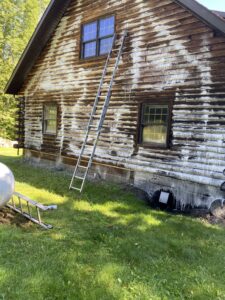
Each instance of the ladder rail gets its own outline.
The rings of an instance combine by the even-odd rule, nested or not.
[[[109,64],[110,59],[112,55],[113,46],[115,42],[116,38],[116,34],[114,34],[111,47],[109,52],[107,58],[102,75],[98,89],[95,100],[91,114],[91,116],[93,116],[95,112],[95,109],[98,103],[100,94],[101,94],[101,90],[104,83],[104,80],[107,72],[107,68]],[[91,118],[90,117],[89,124],[91,120]]]
[[[100,119],[98,127],[100,129],[102,128],[105,116],[107,112],[108,107],[111,96],[112,87],[114,82],[115,76],[118,68],[122,53],[125,41],[125,39],[127,35],[127,30],[125,30],[122,40],[122,42],[120,46],[119,52],[115,63],[113,73],[110,81],[109,88],[107,94],[105,98],[105,103],[104,101],[103,110]]]
[[[81,191],[83,190],[84,184],[90,168],[92,164],[94,158],[95,152],[97,145],[100,135],[101,131],[98,131],[98,133],[94,144],[92,153],[89,159],[87,168],[84,175],[81,187]]]
[[[106,96],[105,97],[104,102],[102,106],[102,111],[98,122],[96,126],[93,125],[93,121],[97,108],[96,110],[98,104],[107,71],[110,59],[112,56],[113,48],[116,37],[116,33],[114,35],[110,52],[108,54],[107,58],[101,78],[97,93],[90,116],[84,140],[81,149],[72,178],[70,184],[69,189],[73,189],[82,192],[86,178],[91,167],[94,157],[96,150],[97,145],[102,129],[105,118],[111,97],[111,93],[116,74],[122,54],[123,49],[126,37],[128,33],[126,29],[123,34],[122,39],[113,69]],[[91,153],[88,159],[88,163],[83,177],[77,175],[78,169],[80,166],[83,167],[81,164],[83,155],[86,147],[90,131],[92,127],[96,127],[96,134],[95,140],[93,144]],[[75,178],[81,180],[81,187],[79,188],[73,186]]]
[[[96,96],[90,116],[87,128],[87,131],[86,136],[88,132],[89,134],[90,128],[91,124],[92,126],[93,117],[96,111],[96,109],[99,99],[101,93],[102,85],[103,87],[105,77],[107,72],[107,68],[109,64],[110,59],[112,55],[113,46],[115,42],[116,36],[116,34],[114,34],[112,43],[110,51],[108,54],[106,62],[104,68],[101,78],[100,82]],[[85,143],[84,141],[84,143],[83,146]]]
[[[103,110],[101,115],[98,127],[98,135],[96,139],[94,144],[92,153],[88,163],[88,167],[85,173],[81,188],[82,191],[84,184],[84,183],[86,179],[89,169],[91,166],[95,153],[98,141],[101,131],[104,120],[104,118],[107,112],[108,104],[110,100],[111,92],[115,77],[117,71],[121,56],[124,45],[125,39],[127,35],[127,29],[124,33],[117,58],[115,63],[113,73],[110,81],[109,88],[107,92],[103,106]]]
[[[108,54],[106,62],[104,68],[101,78],[100,82],[96,96],[90,116],[85,135],[84,141],[82,145],[81,151],[78,158],[75,170],[74,171],[71,181],[69,189],[71,189],[73,182],[75,177],[85,149],[89,134],[90,130],[90,127],[93,121],[93,117],[96,111],[96,109],[99,99],[99,97],[101,93],[102,85],[103,87],[105,77],[107,72],[107,68],[109,64],[110,59],[112,55],[113,46],[115,42],[116,36],[116,34],[114,34],[112,43],[110,51]]]

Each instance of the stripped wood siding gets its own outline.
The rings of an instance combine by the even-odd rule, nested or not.
[[[124,30],[128,29],[129,34],[114,85],[110,105],[105,122],[106,128],[100,139],[96,153],[96,160],[108,164],[118,165],[139,172],[146,172],[171,178],[185,180],[218,188],[224,179],[222,172],[225,166],[225,37],[219,35],[182,7],[170,0],[122,0],[98,1],[79,0],[72,2],[54,34],[30,73],[20,93],[26,97],[25,134],[25,148],[56,154],[59,158],[63,156],[73,157],[78,155],[82,144],[85,130],[105,61],[105,57],[84,60],[80,60],[80,38],[81,24],[107,14],[116,14],[116,32],[121,36]],[[173,99],[172,136],[170,149],[150,149],[136,145],[139,108],[141,100]],[[42,109],[43,103],[57,100],[59,108],[58,133],[56,137],[42,134]]]

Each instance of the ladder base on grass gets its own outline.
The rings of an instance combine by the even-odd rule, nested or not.
[[[22,215],[26,218],[45,229],[51,229],[54,227],[53,226],[42,222],[41,213],[41,211],[55,210],[58,207],[56,205],[46,206],[39,203],[33,200],[32,200],[25,196],[19,193],[15,192],[14,192],[13,196],[9,202],[6,206],[16,212]],[[33,209],[34,211],[31,210]]]

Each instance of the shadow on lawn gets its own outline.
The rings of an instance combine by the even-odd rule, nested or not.
[[[71,208],[78,217],[77,222],[71,227],[72,231],[76,231],[78,226],[82,226],[85,233],[77,236],[73,249],[76,248],[80,254],[79,261],[84,269],[90,271],[94,276],[90,275],[91,280],[87,284],[91,290],[98,289],[99,293],[90,293],[86,299],[120,299],[125,299],[126,291],[135,290],[134,296],[141,299],[157,298],[161,299],[167,295],[169,299],[181,298],[198,299],[220,299],[224,293],[224,261],[224,246],[218,245],[218,238],[223,236],[223,229],[207,228],[202,224],[186,218],[173,217],[169,215],[150,211],[142,208],[131,214],[124,224],[124,217],[127,213],[119,213],[117,217],[110,217],[98,211],[91,212],[78,210]],[[143,214],[154,216],[153,224],[150,224],[143,219]],[[75,257],[72,253],[66,260],[73,261]],[[70,241],[70,234],[66,237]]]
[[[221,299],[225,293],[224,284],[224,231],[218,227],[206,226],[197,220],[181,216],[175,216],[146,208],[145,204],[138,201],[133,195],[129,195],[116,186],[88,184],[85,194],[77,196],[74,192],[68,191],[68,176],[26,166],[21,170],[12,163],[17,181],[25,182],[37,188],[47,190],[67,197],[67,201],[60,206],[59,211],[48,216],[49,220],[57,225],[55,230],[46,232],[35,228],[32,233],[28,230],[13,231],[9,228],[0,229],[0,235],[2,248],[0,256],[0,300],[2,292],[6,299],[135,299],[195,299]],[[108,206],[106,210],[102,209],[104,205]],[[32,169],[34,176],[30,176]]]
[[[149,299],[150,295],[154,299],[161,299],[166,295],[171,299],[186,297],[186,299],[217,299],[216,292],[222,295],[224,291],[224,278],[221,274],[224,254],[224,247],[218,249],[216,244],[208,246],[213,242],[211,236],[218,237],[218,230],[210,228],[204,228],[201,223],[198,234],[187,232],[185,237],[181,233],[187,228],[191,231],[198,224],[186,224],[184,228],[180,220],[172,220],[154,214],[161,224],[151,226],[142,220],[141,216],[132,216],[126,224],[121,224],[123,215],[114,218],[106,216],[99,212],[90,212],[73,209],[72,204],[70,208],[77,217],[72,224],[71,220],[63,219],[64,226],[69,226],[66,230],[53,231],[48,234],[35,234],[32,239],[28,239],[28,245],[33,249],[24,255],[31,254],[35,260],[37,253],[44,256],[39,260],[40,267],[31,262],[27,264],[15,261],[16,272],[11,272],[7,280],[0,282],[0,290],[4,290],[17,280],[18,273],[25,272],[26,276],[23,280],[32,298],[37,299],[33,291],[40,288],[43,299],[126,299],[126,293],[133,295],[133,299]],[[30,246],[31,241],[35,246],[34,248]]]

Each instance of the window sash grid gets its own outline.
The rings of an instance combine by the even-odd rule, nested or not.
[[[43,120],[48,121],[55,121],[57,119],[53,118],[55,119],[51,118],[46,118]]]
[[[151,104],[143,103],[142,105],[140,123],[140,136],[139,140],[141,144],[156,146],[167,146],[168,140],[169,126],[170,106],[167,104]],[[147,128],[148,126],[152,127],[152,131],[148,134],[152,137],[152,141],[144,141],[144,131],[145,127]],[[157,142],[157,135],[160,134],[164,135],[164,138],[162,135],[162,141],[160,141],[160,138]],[[162,127],[157,129],[153,127],[157,127],[161,126]],[[160,120],[159,120],[155,117],[159,117],[160,115]],[[160,113],[159,110],[157,113],[157,109],[160,109]],[[165,108],[167,112],[166,114],[165,112]],[[165,132],[163,129],[164,126]],[[166,118],[162,117],[166,116]]]
[[[44,104],[43,115],[43,134],[56,135],[57,133],[57,121],[58,109],[57,104],[53,104],[47,103],[49,104]],[[48,128],[48,124],[52,122],[56,123],[55,124],[54,132],[53,130],[49,131]],[[54,109],[55,116],[54,118],[50,112],[49,114],[49,110],[51,110]]]
[[[113,37],[115,33],[115,16],[113,16],[114,24],[113,28],[114,26],[113,34],[110,34],[103,36],[100,37],[100,23],[101,21],[106,19],[110,17],[108,15],[107,17],[98,19],[96,22],[97,22],[97,26],[96,39],[92,39],[90,40],[84,41],[84,26],[88,24],[90,24],[88,23],[83,25],[82,34],[82,40],[81,38],[82,45],[81,58],[86,59],[105,55],[108,53],[100,54],[101,49],[100,44],[101,46],[101,41],[108,38],[113,38]],[[96,48],[95,55],[91,56],[85,56],[85,46],[87,43],[95,42],[96,44]],[[93,22],[92,22],[91,23],[95,23]]]
[[[85,35],[85,25],[88,25],[89,23],[85,24],[82,26],[82,43],[87,43],[88,42],[95,41],[97,39],[98,29],[98,23],[97,25],[96,36],[95,40],[93,37],[93,39],[89,39],[85,41],[84,39]],[[95,22],[90,22],[93,23]]]
[[[103,37],[99,37],[99,40],[102,40],[113,37],[115,35],[113,34],[109,35]]]
[[[88,40],[89,41],[84,41],[81,43],[86,44],[93,42],[96,42],[97,41],[97,37],[96,39]]]

